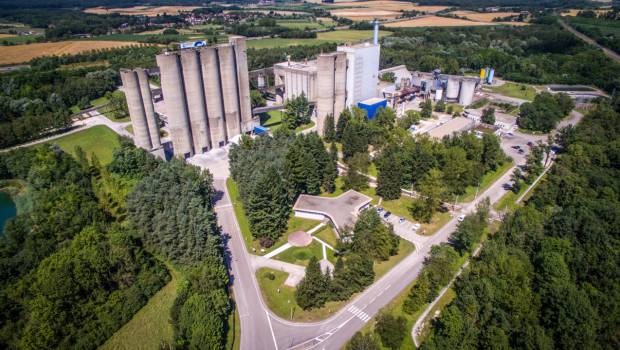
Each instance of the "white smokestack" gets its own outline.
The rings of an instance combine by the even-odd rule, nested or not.
[[[375,19],[373,23],[374,25],[373,42],[374,45],[376,45],[378,44],[379,32],[379,24],[378,20]]]

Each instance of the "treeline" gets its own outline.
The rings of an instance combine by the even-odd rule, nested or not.
[[[71,107],[86,108],[90,106],[90,101],[103,96],[108,92],[115,90],[120,83],[118,71],[121,67],[150,67],[154,65],[154,55],[159,49],[155,47],[132,47],[112,50],[100,50],[73,56],[57,56],[36,58],[31,62],[32,68],[7,73],[0,75],[0,148],[8,147],[34,139],[49,131],[65,128],[71,125]],[[98,65],[80,67],[79,63],[102,62]],[[62,65],[76,64],[74,68],[63,68]]]
[[[333,51],[337,48],[335,43],[325,43],[318,45],[298,45],[286,47],[267,48],[263,49],[248,48],[247,50],[248,64],[249,70],[253,70],[272,67],[275,63],[284,62],[287,60],[287,56],[290,56],[291,60],[297,60],[312,59],[322,52],[328,52]]]
[[[587,11],[580,11],[575,17],[567,16],[562,18],[578,31],[590,37],[600,44],[616,52],[620,52],[620,35],[615,34],[620,27],[620,23],[618,20],[619,10],[618,8],[614,8],[607,12],[599,14],[591,10]]]
[[[152,255],[164,259],[186,276],[187,282],[181,286],[170,315],[175,329],[173,345],[178,348],[220,348],[225,344],[226,324],[231,307],[227,289],[229,280],[223,257],[223,247],[215,219],[212,200],[214,192],[210,175],[180,161],[162,162],[125,140],[115,152],[112,163],[103,167],[93,154],[89,159],[81,149],[76,149],[76,160],[56,148],[46,146],[9,152],[0,156],[0,179],[21,179],[27,181],[33,209],[9,221],[5,229],[5,238],[0,241],[1,286],[0,297],[3,306],[0,339],[3,348],[28,348],[93,349],[100,345],[133,316],[170,278],[163,264]]]
[[[362,291],[374,281],[375,274],[373,268],[374,261],[383,261],[398,253],[399,237],[394,234],[392,225],[383,225],[380,217],[372,207],[361,212],[351,232],[343,232],[337,247],[339,256],[333,271],[322,271],[319,262],[313,256],[306,268],[306,274],[297,287],[295,295],[297,304],[305,310],[322,307],[328,302],[346,300],[356,293]]]
[[[100,206],[92,185],[95,180],[90,168],[79,163],[62,151],[45,146],[32,149],[22,149],[0,155],[0,179],[22,179],[28,183],[32,206],[29,212],[20,214],[8,222],[5,228],[5,238],[0,240],[0,298],[2,303],[0,342],[2,348],[64,348],[94,349],[131,318],[170,278],[164,266],[143,250],[140,244],[127,229],[115,224]]]
[[[611,105],[602,103],[589,113],[578,126],[564,129],[558,140],[564,151],[526,205],[508,217],[467,273],[454,285],[458,296],[443,312],[433,326],[431,334],[423,345],[424,349],[464,348],[612,349],[619,346],[617,333],[620,322],[620,281],[617,274],[620,258],[617,247],[620,241],[617,228],[620,211],[619,194],[620,188],[618,139],[620,134],[620,104],[615,102]]]
[[[283,38],[316,38],[317,36],[316,32],[308,30],[295,29],[277,25],[276,20],[269,18],[262,18],[256,23],[244,23],[236,24],[226,29],[228,32],[234,34],[249,37],[276,36]]]
[[[517,119],[518,126],[523,129],[547,133],[556,127],[559,121],[567,116],[571,112],[574,107],[574,103],[570,96],[564,93],[560,93],[554,95],[547,92],[543,92],[536,95],[533,102],[527,102],[521,105],[519,115]]]
[[[419,5],[436,5],[462,7],[472,8],[491,7],[511,7],[546,8],[581,8],[589,6],[592,6],[592,3],[586,0],[423,0],[418,1]]]
[[[483,67],[491,66],[495,68],[497,74],[508,80],[536,84],[554,83],[595,85],[609,92],[620,87],[620,65],[607,57],[601,52],[585,43],[560,27],[553,17],[539,19],[540,24],[516,27],[504,26],[477,28],[454,28],[394,29],[394,34],[382,39],[381,68],[404,64],[411,70],[430,71],[439,67],[444,73],[458,74],[464,70],[476,71]]]
[[[298,195],[304,193],[316,195],[325,190],[333,191],[335,187],[334,182],[337,176],[336,157],[328,153],[320,137],[316,133],[294,136],[289,130],[281,129],[273,136],[264,136],[253,139],[244,137],[238,145],[233,145],[229,152],[231,176],[238,185],[240,194],[250,225],[250,230],[255,238],[259,239],[262,246],[269,247],[282,235],[286,229],[292,206]]]
[[[144,1],[138,0],[55,0],[51,1],[45,0],[31,0],[26,3],[21,3],[8,0],[0,0],[0,8],[44,8],[48,9],[53,8],[84,8],[100,6],[109,7],[121,7],[140,6],[144,5]],[[181,0],[155,0],[153,1],[149,1],[149,5],[177,5],[195,5],[200,6],[211,1]],[[230,3],[245,3],[248,1],[238,0],[234,0]]]

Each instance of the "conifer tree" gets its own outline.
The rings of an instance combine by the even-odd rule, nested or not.
[[[335,141],[336,137],[336,132],[334,118],[333,114],[329,114],[325,117],[324,126],[324,135],[323,135],[326,142],[331,142]]]
[[[394,200],[400,198],[401,192],[402,177],[404,170],[401,159],[396,152],[397,148],[388,146],[382,153],[380,158],[377,163],[378,167],[378,175],[376,193],[385,200]]]
[[[329,277],[322,273],[318,260],[313,256],[310,260],[306,268],[304,277],[297,286],[295,297],[298,305],[305,310],[315,308],[322,307],[325,303],[327,299],[327,294],[329,283]]]

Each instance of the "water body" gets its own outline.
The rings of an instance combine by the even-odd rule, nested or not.
[[[3,236],[4,226],[7,220],[13,217],[17,214],[15,203],[14,203],[9,195],[3,192],[0,192],[0,236]]]

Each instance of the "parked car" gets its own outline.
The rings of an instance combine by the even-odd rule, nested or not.
[[[458,216],[457,220],[460,222],[464,221],[465,215],[466,214],[462,214]]]
[[[383,214],[383,216],[386,220],[391,214],[391,212],[387,211]]]
[[[405,218],[401,217],[399,219],[399,223],[401,224],[405,222]]]
[[[519,148],[518,153],[523,154],[526,152],[522,149],[520,149]]]
[[[418,223],[414,223],[412,226],[413,230],[416,231],[420,229],[421,225]]]
[[[383,212],[384,209],[380,207],[377,207],[376,209],[377,213],[379,213]]]

